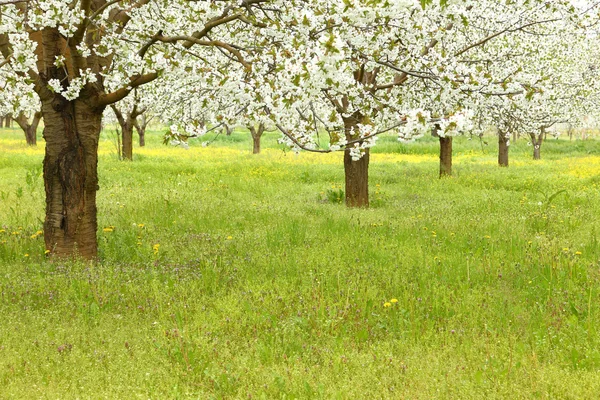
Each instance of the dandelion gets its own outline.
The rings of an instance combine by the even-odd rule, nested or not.
[[[46,254],[46,255],[50,253],[50,250],[46,249],[48,250],[45,250],[44,254]]]
[[[5,229],[0,229],[0,233],[5,233],[6,232]]]
[[[155,255],[158,254],[160,246],[160,244],[155,244],[151,247],[153,248],[153,252]]]
[[[145,225],[142,223],[141,223],[137,225],[139,228],[144,228]]]
[[[226,240],[231,240],[234,238],[231,236],[227,236]]]
[[[561,250],[564,252],[568,252],[569,250],[569,248],[566,248],[566,247]]]
[[[114,231],[114,226],[109,226],[104,228],[103,227],[103,232],[105,232],[109,233]]]
[[[491,239],[491,236],[489,235],[485,235],[484,238],[487,239]]]
[[[25,257],[29,257],[29,254],[27,253],[23,256]]]
[[[390,300],[391,301],[389,302],[394,304],[398,302],[399,301],[395,298],[394,298]]]
[[[582,255],[582,252],[581,251],[577,251],[576,250],[575,255]]]
[[[391,307],[391,303],[389,302],[385,302],[383,306],[386,308]]]

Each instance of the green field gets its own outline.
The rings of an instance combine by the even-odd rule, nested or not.
[[[99,165],[100,187],[98,194],[100,260],[97,264],[46,260],[41,231],[45,205],[41,166],[44,142],[29,150],[19,130],[0,129],[0,399],[116,398],[389,399],[597,398],[600,391],[600,217],[600,141],[549,140],[542,149],[543,161],[533,162],[525,139],[511,145],[511,166],[505,170],[496,166],[497,141],[455,139],[454,178],[437,180],[437,144],[430,137],[413,144],[398,144],[392,136],[382,138],[371,159],[370,183],[372,208],[352,211],[339,202],[344,179],[341,153],[326,155],[283,152],[274,133],[265,137],[263,154],[252,156],[249,135],[241,132],[219,138],[207,148],[195,145],[189,150],[162,145],[160,132],[150,132],[146,149],[134,148],[134,162],[119,162],[110,133],[102,136]]]

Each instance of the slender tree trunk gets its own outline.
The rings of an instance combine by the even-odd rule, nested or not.
[[[59,256],[79,256],[90,259],[97,257],[97,241],[96,237],[97,225],[96,192],[98,188],[97,161],[98,142],[101,128],[102,110],[91,108],[84,100],[90,97],[83,89],[78,100],[68,101],[58,95],[42,102],[42,111],[45,124],[44,135],[46,146],[44,162],[44,179],[46,195],[46,213],[44,225],[45,247],[53,254]]]
[[[133,112],[125,116],[123,114],[114,104],[111,106],[116,116],[118,121],[121,128],[121,157],[123,160],[127,160],[131,161],[133,152],[133,132],[135,120],[135,107]]]
[[[443,137],[439,136],[440,148],[440,170],[439,177],[447,177],[452,176],[452,136],[447,136]]]
[[[500,132],[498,134],[499,141],[498,163],[500,167],[509,167],[509,141],[508,137],[511,135]]]
[[[139,117],[139,122],[137,118],[134,122],[134,125],[138,133],[139,139],[139,146],[144,148],[145,144],[145,133],[148,122],[145,115],[141,114]]]
[[[452,174],[452,136],[447,136],[443,137],[438,134],[439,126],[435,125],[431,132],[431,136],[439,138],[440,148],[440,156],[439,154],[440,163],[439,178],[453,175]]]
[[[537,136],[534,134],[532,138],[533,152],[533,159],[536,160],[540,160],[541,158],[541,147],[544,140],[544,138],[546,134],[546,129],[541,127],[540,132]]]
[[[541,141],[540,144],[534,144],[533,157],[534,160],[540,160],[541,158]]]
[[[368,177],[368,172],[370,155],[369,149],[365,149],[362,157],[358,160],[353,160],[350,149],[346,149],[344,153],[345,183],[345,198],[347,207],[356,208],[360,207],[369,208]],[[350,117],[344,118],[345,134],[348,141],[355,140],[357,136],[355,132],[358,124],[363,118],[361,114],[357,112]]]
[[[6,115],[5,118],[5,128],[11,128],[12,126],[12,117],[10,115]]]

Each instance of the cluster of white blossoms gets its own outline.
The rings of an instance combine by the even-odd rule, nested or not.
[[[411,141],[435,129],[440,136],[453,136],[478,129],[485,125],[499,125],[500,132],[512,129],[534,130],[553,121],[575,120],[594,109],[598,96],[597,82],[598,60],[598,36],[592,32],[594,7],[582,8],[579,1],[515,0],[507,3],[490,0],[379,0],[260,0],[253,9],[246,1],[194,2],[179,0],[167,2],[93,1],[93,9],[83,10],[68,0],[30,0],[25,11],[20,3],[0,5],[0,34],[7,38],[1,41],[0,74],[4,87],[2,102],[17,104],[17,90],[34,99],[34,80],[30,72],[37,72],[36,41],[24,32],[48,27],[57,28],[67,46],[74,40],[74,66],[62,56],[55,59],[56,67],[69,69],[68,81],[50,79],[43,84],[69,101],[76,100],[86,85],[96,85],[106,92],[132,92],[138,78],[154,74],[156,81],[139,94],[139,101],[156,105],[162,119],[172,126],[173,137],[202,137],[214,127],[261,123],[278,127],[283,133],[282,141],[297,150],[328,151],[348,149],[356,160],[375,144],[378,133],[396,131],[400,140]],[[227,21],[213,27],[210,21],[224,17]],[[87,31],[85,41],[80,38],[81,28]],[[19,108],[32,106],[21,100]]]

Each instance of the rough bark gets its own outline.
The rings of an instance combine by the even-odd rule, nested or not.
[[[46,215],[44,225],[44,234],[46,249],[58,256],[79,256],[90,259],[97,257],[97,246],[96,233],[97,227],[96,192],[98,188],[97,163],[98,142],[101,126],[102,111],[92,108],[82,100],[67,101],[58,95],[54,99],[43,101],[42,106],[45,124],[44,135],[46,142],[46,152],[44,160],[44,179],[46,194]]]
[[[98,189],[97,154],[103,108],[90,100],[98,98],[99,86],[87,85],[80,93],[78,99],[69,101],[60,95],[44,91],[40,97],[42,101],[42,113],[45,125],[43,134],[46,142],[43,170],[46,198],[46,212],[44,224],[44,236],[46,249],[54,256],[65,257],[79,256],[90,260],[97,256],[97,241],[96,237],[97,225],[96,193]],[[45,68],[42,76],[45,81],[52,79],[69,84],[65,69],[54,65],[55,57],[62,53],[64,40],[56,28],[45,28],[42,33],[43,54]]]
[[[263,134],[265,130],[265,128],[264,124],[260,124],[257,129],[253,126],[249,127],[250,131],[253,141],[253,154],[259,154],[261,150],[261,139]]]
[[[369,149],[366,149],[364,155],[358,160],[353,160],[349,148],[344,153],[345,183],[345,192],[346,206],[353,208],[360,207],[369,208],[368,178],[369,158],[370,158]],[[348,141],[356,140],[357,136],[356,132],[357,126],[362,119],[362,115],[358,112],[349,117],[344,117],[345,136]]]
[[[29,122],[25,114],[21,113],[15,120],[20,127],[24,132],[27,144],[31,146],[36,146],[37,142],[37,129],[42,116],[41,112],[35,112],[31,125]]]
[[[498,135],[499,141],[498,163],[500,167],[509,167],[509,140],[506,134],[500,132]]]

